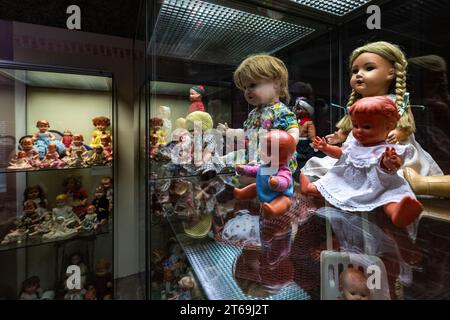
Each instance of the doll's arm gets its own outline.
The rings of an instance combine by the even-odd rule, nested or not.
[[[295,141],[296,145],[297,144],[299,140],[299,128],[297,127],[293,128],[292,128],[286,131],[295,139]]]
[[[400,168],[403,163],[402,159],[397,155],[395,148],[392,148],[386,147],[386,149],[382,156],[380,163],[381,168],[382,168],[387,171],[391,172],[395,172]]]
[[[307,131],[308,139],[309,137],[310,141],[313,141],[316,135],[316,129],[314,123],[315,122],[310,121],[309,123],[308,121]]]
[[[290,186],[292,179],[292,174],[288,167],[280,167],[279,170],[276,175],[270,177],[269,184],[271,189],[278,192],[283,192]]]
[[[55,140],[55,135],[50,132],[48,132],[49,134],[49,139],[51,140]]]
[[[325,138],[320,138],[317,135],[313,141],[314,148],[321,151],[327,155],[333,158],[338,159],[341,157],[342,153],[342,149],[339,147],[330,145],[326,142]]]
[[[257,166],[241,165],[237,165],[236,167],[236,171],[238,174],[247,176],[252,177],[256,177],[257,173],[259,167]]]

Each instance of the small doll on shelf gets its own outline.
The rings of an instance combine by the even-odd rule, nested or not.
[[[160,148],[160,146],[162,146],[166,144],[166,137],[164,133],[163,126],[163,119],[159,118],[151,118],[150,121],[150,157],[151,159],[155,157],[158,152]]]
[[[295,140],[289,133],[279,130],[273,130],[268,132],[262,140],[261,157],[265,164],[258,166],[237,166],[237,173],[249,176],[256,177],[256,183],[253,183],[241,189],[235,188],[233,192],[236,200],[254,199],[257,195],[262,204],[262,213],[260,219],[260,228],[262,251],[263,257],[268,265],[275,266],[289,254],[290,250],[290,243],[291,221],[284,216],[291,206],[292,202],[290,198],[293,194],[293,184],[292,173],[288,167],[288,163],[296,149],[296,144]]]
[[[109,270],[110,266],[110,262],[105,259],[101,259],[96,262],[95,267],[95,273],[94,286],[96,290],[97,294],[97,300],[109,300],[113,299],[113,279],[112,274]]]
[[[81,167],[85,166],[84,158],[85,158],[88,153],[88,151],[84,145],[84,143],[83,145],[84,139],[82,134],[74,134],[71,146],[67,149],[67,158],[66,156],[65,161],[69,166],[70,167]]]
[[[70,147],[72,143],[73,137],[73,135],[71,131],[69,130],[64,130],[63,135],[63,137],[61,139],[61,144],[62,142],[66,149]]]
[[[168,137],[172,131],[172,123],[170,119],[171,115],[171,111],[170,107],[166,106],[159,106],[158,109],[158,117],[163,120],[163,124],[162,127],[165,137]]]
[[[315,137],[314,146],[329,156],[338,159],[337,163],[329,170],[327,174],[316,182],[310,183],[307,177],[301,173],[300,180],[302,193],[322,196],[332,205],[342,210],[360,212],[371,211],[379,207],[383,206],[384,211],[396,226],[405,227],[411,223],[419,216],[423,209],[422,205],[416,198],[406,180],[397,173],[403,163],[413,156],[414,152],[411,145],[388,144],[386,140],[389,133],[394,129],[400,117],[396,107],[392,100],[384,96],[361,98],[349,109],[355,140],[345,143],[342,148],[327,144],[324,138]]]
[[[32,276],[24,281],[23,280],[21,293],[19,299],[22,300],[39,300],[41,295],[40,281],[39,277],[35,276]]]
[[[60,160],[59,154],[58,154],[56,145],[52,143],[50,143],[47,147],[47,153],[44,158],[40,163],[39,166],[41,169],[50,168],[62,168],[65,166],[65,162],[62,160]]]
[[[105,153],[106,161],[109,163],[111,163],[113,159],[113,154],[111,137],[105,134],[101,136],[101,146],[102,144],[104,155]]]
[[[93,125],[97,128],[92,132],[92,138],[90,146],[93,148],[97,147],[101,145],[101,137],[102,135],[106,135],[111,137],[111,132],[108,128],[110,125],[110,120],[108,117],[104,116],[98,116],[92,119],[92,121]]]
[[[73,211],[72,207],[69,205],[68,196],[67,194],[59,194],[56,198],[56,207],[52,209],[52,213],[55,220],[59,217],[63,217],[65,220],[66,226],[70,228],[77,227],[81,222],[79,218]]]
[[[353,267],[349,267],[342,272],[339,277],[339,288],[342,295],[339,299],[346,300],[370,300],[370,291],[367,285],[367,279],[363,273],[359,270]]]
[[[202,85],[196,85],[190,88],[189,98],[191,102],[191,103],[188,110],[188,114],[189,114],[196,111],[205,111],[205,108],[203,100],[205,97],[206,91],[204,86]]]
[[[94,148],[94,152],[84,160],[87,165],[94,166],[102,166],[104,165],[108,162],[107,159],[106,153],[104,151],[102,146],[101,145]]]
[[[105,176],[101,178],[101,185],[106,193],[106,198],[108,199],[109,203],[109,211],[112,211],[113,205],[113,181],[112,177],[106,176]]]
[[[25,151],[18,151],[15,158],[16,159],[12,159],[9,164],[8,169],[14,170],[18,170],[31,169],[33,168],[31,160],[27,158],[26,153]]]
[[[34,144],[33,139],[29,137],[25,137],[20,140],[19,145],[19,150],[24,151],[26,154],[27,159],[30,161],[31,165],[36,166],[38,166],[39,162],[39,153],[35,150],[33,146]]]
[[[94,198],[92,202],[92,204],[95,208],[95,213],[96,211],[98,221],[102,224],[106,223],[108,221],[109,217],[109,202],[107,198],[106,193],[103,187],[102,186],[98,186],[95,190],[94,194]]]
[[[41,234],[45,234],[49,232],[51,232],[53,225],[53,218],[51,213],[47,212],[41,216],[40,223],[36,225],[33,232],[29,233],[29,236],[32,237]]]
[[[314,139],[316,135],[316,128],[313,121],[314,109],[306,98],[302,97],[298,97],[292,111],[296,114],[298,121],[300,134],[299,137],[299,141],[297,145],[297,154],[298,170],[303,167],[307,160],[314,156],[315,150],[311,146],[311,144]]]
[[[44,119],[37,121],[36,126],[40,130],[33,135],[34,146],[35,150],[39,153],[39,158],[43,160],[47,152],[47,148],[50,143],[55,144],[57,149],[58,153],[63,154],[65,150],[65,147],[60,141],[56,140],[54,134],[48,131],[50,126],[48,121]]]
[[[10,230],[11,231],[7,234],[6,234],[4,238],[0,243],[4,245],[12,243],[18,243],[20,244],[26,238],[28,234],[28,230],[26,225],[22,223],[20,219],[16,219],[14,222],[14,229]]]
[[[89,233],[93,231],[96,231],[98,227],[98,220],[96,211],[96,207],[93,205],[89,205],[87,208],[87,212],[81,224],[78,228],[79,231],[83,231],[87,233]]]
[[[47,240],[64,239],[73,236],[77,234],[77,230],[75,229],[69,228],[66,226],[66,222],[64,218],[65,217],[60,216],[56,218],[55,217],[52,227],[51,231],[43,235],[42,238],[43,240]]]
[[[24,191],[23,197],[24,199],[24,206],[26,201],[31,200],[36,203],[37,207],[37,211],[39,215],[41,215],[47,211],[47,201],[45,193],[43,188],[39,185],[28,186]]]
[[[81,177],[72,176],[68,176],[63,183],[64,190],[68,197],[69,203],[72,207],[73,212],[82,220],[86,212],[86,207],[88,200],[88,195],[86,191],[82,188],[81,181]]]

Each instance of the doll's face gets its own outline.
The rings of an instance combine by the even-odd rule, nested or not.
[[[190,89],[190,93],[189,98],[190,96],[190,101],[201,101],[202,97],[202,95],[194,90],[192,89]]]
[[[66,206],[67,202],[67,200],[63,199],[60,199],[56,200],[56,206],[60,208]]]
[[[370,295],[370,291],[367,286],[365,277],[361,273],[357,272],[353,272],[347,273],[342,277],[341,289],[345,300],[369,300]]]
[[[34,283],[27,285],[24,289],[24,291],[28,294],[33,294],[37,292],[38,287],[36,283]]]
[[[37,188],[30,188],[27,193],[27,199],[37,199],[39,197],[40,193],[39,189]]]
[[[21,148],[25,151],[30,151],[33,147],[33,143],[32,139],[28,138],[24,139],[23,139],[20,145],[21,145]]]
[[[94,197],[98,199],[104,196],[105,194],[105,192],[103,191],[95,191],[94,196],[96,196]]]
[[[34,213],[36,208],[34,204],[35,203],[29,202],[24,205],[24,212],[28,215],[32,214]]]
[[[81,261],[81,257],[77,254],[76,254],[72,256],[71,259],[71,263],[74,265],[78,265]]]
[[[376,54],[367,52],[358,56],[352,63],[350,84],[353,89],[364,97],[379,96],[388,94],[390,85],[395,77],[395,70],[391,62]]]
[[[104,189],[108,189],[112,187],[111,179],[107,178],[105,178],[101,180],[101,183]]]
[[[355,138],[358,142],[365,146],[371,146],[386,140],[388,133],[395,128],[395,124],[387,120],[384,115],[378,114],[370,114],[363,113],[359,114],[352,114],[351,119],[353,126],[352,132]]]
[[[39,132],[44,133],[48,131],[49,127],[50,126],[46,123],[40,122],[37,125],[38,130],[39,128]]]
[[[106,127],[107,127],[105,122],[101,121],[99,121],[98,123],[97,121],[96,128],[100,131],[105,131]]]
[[[87,209],[87,214],[95,214],[95,212],[96,208],[94,207],[89,206]]]
[[[19,159],[22,159],[26,157],[26,153],[23,151],[19,151],[17,155],[18,160]]]
[[[279,99],[280,84],[278,80],[273,80],[261,79],[259,80],[251,80],[243,82],[244,90],[244,94],[246,101],[250,104],[254,106],[258,106],[270,104],[277,102]]]
[[[79,137],[74,137],[73,140],[73,144],[77,146],[81,146],[83,142],[83,140]]]
[[[297,117],[297,118],[301,119],[300,118],[310,117],[310,114],[309,113],[305,108],[301,107],[296,109],[295,113]]]

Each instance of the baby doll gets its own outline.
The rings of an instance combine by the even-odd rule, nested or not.
[[[106,159],[106,160],[108,163],[112,162],[113,158],[113,153],[112,146],[111,137],[107,135],[102,135],[101,138],[101,146],[103,147],[103,151],[105,155]]]
[[[110,120],[108,117],[102,116],[98,116],[92,119],[92,121],[93,125],[97,128],[92,132],[92,138],[90,146],[94,148],[101,145],[101,136],[104,135],[111,136],[111,132],[108,128],[110,125]]]
[[[112,177],[105,176],[101,178],[101,185],[106,193],[106,198],[108,199],[109,203],[109,210],[112,211],[113,205],[113,182]]]
[[[40,220],[39,224],[36,225],[33,232],[29,233],[29,236],[32,237],[41,234],[45,234],[51,231],[53,226],[53,220],[52,216],[49,212],[45,212],[47,213],[44,213]]]
[[[33,168],[31,160],[28,159],[25,151],[18,151],[15,159],[11,160],[9,164],[8,169],[18,170],[23,169],[29,169]]]
[[[71,205],[74,213],[82,220],[86,212],[86,208],[88,197],[87,192],[82,188],[81,183],[81,177],[69,176],[64,180],[63,185],[66,194],[68,195],[69,205]]]
[[[195,111],[186,116],[186,122],[187,130],[191,131],[194,135],[193,144],[193,149],[195,173],[199,173],[204,181],[214,178],[225,166],[219,154],[218,147],[216,141],[216,136],[207,131],[213,129],[213,121],[211,117],[208,113],[200,111]],[[203,134],[196,134],[196,132],[200,132]]]
[[[151,118],[150,121],[150,158],[154,158],[158,152],[160,147],[161,146],[166,144],[166,139],[163,128],[163,120],[160,118]]]
[[[262,204],[262,214],[260,218],[260,230],[263,255],[269,265],[275,265],[289,254],[290,246],[290,235],[291,227],[289,219],[283,217],[292,204],[290,198],[293,194],[293,187],[292,174],[288,167],[288,163],[295,151],[296,145],[295,139],[291,135],[284,131],[278,130],[272,130],[266,134],[262,141],[262,148],[261,157],[265,164],[260,166],[237,166],[237,172],[250,176],[256,177],[256,183],[253,183],[241,189],[234,188],[235,198],[239,200],[253,198],[257,195]]]
[[[64,130],[63,135],[62,139],[61,137],[61,142],[63,143],[66,148],[66,149],[70,147],[72,143],[73,134],[72,133],[70,130]]]
[[[81,222],[78,216],[73,212],[72,207],[68,205],[68,195],[66,194],[59,194],[56,198],[56,207],[52,209],[52,211],[54,219],[57,219],[59,217],[63,217],[65,221],[66,226],[70,228],[72,228],[78,226]]]
[[[404,167],[411,167],[422,175],[443,175],[442,171],[433,159],[417,142],[414,136],[415,124],[409,103],[409,95],[406,91],[406,77],[407,61],[404,54],[399,47],[387,42],[381,41],[367,44],[354,50],[350,58],[350,66],[351,76],[350,83],[352,91],[347,105],[349,109],[359,98],[383,95],[388,95],[395,103],[400,119],[395,127],[387,136],[387,143],[411,144],[415,153],[404,163]],[[322,177],[337,161],[329,157],[320,158],[313,157],[306,164],[302,172],[311,176]],[[339,132],[326,137],[329,144],[336,144],[346,140],[354,140],[351,132],[352,124],[348,114],[337,125]],[[403,168],[397,172],[403,176]],[[394,95],[389,95],[392,91]]]
[[[27,237],[28,233],[28,231],[27,226],[22,223],[20,219],[16,219],[14,223],[15,227],[14,229],[10,230],[11,231],[7,234],[5,236],[1,243],[1,244],[5,244],[16,243],[14,242],[20,243]]]
[[[92,200],[92,205],[94,205],[96,212],[98,221],[103,224],[107,222],[109,217],[109,202],[106,196],[106,193],[102,186],[100,186],[95,189],[94,198],[93,202]]]
[[[67,149],[67,158],[66,156],[65,161],[70,167],[74,167],[85,166],[84,158],[85,158],[88,153],[88,151],[84,145],[83,146],[84,139],[82,134],[74,134],[71,146]]]
[[[39,277],[35,276],[33,276],[23,281],[22,286],[21,294],[19,299],[22,300],[39,300],[40,298],[41,292],[40,285],[40,281]]]
[[[36,127],[40,130],[33,135],[34,146],[35,150],[39,153],[39,159],[43,159],[47,152],[47,148],[50,143],[55,144],[57,149],[58,153],[64,153],[65,147],[60,141],[56,140],[54,135],[48,130],[50,126],[48,120],[37,120]]]
[[[111,273],[109,270],[110,266],[110,262],[105,259],[101,259],[96,262],[95,268],[95,275],[94,286],[96,290],[98,300],[109,300],[113,298],[113,278]]]
[[[158,109],[158,118],[159,118],[163,120],[163,124],[162,127],[165,137],[168,137],[170,134],[172,130],[172,123],[170,119],[171,114],[171,110],[170,107],[164,106],[159,106]]]
[[[292,135],[296,143],[298,143],[299,137],[299,132],[297,120],[295,114],[279,99],[283,99],[288,102],[290,98],[288,90],[288,72],[284,63],[279,59],[270,55],[258,54],[246,58],[239,66],[234,73],[234,81],[237,87],[243,91],[246,101],[255,108],[251,110],[246,121],[244,122],[243,129],[232,129],[228,128],[227,124],[219,124],[217,129],[222,131],[223,135],[232,136],[241,136],[245,133],[247,141],[250,141],[248,148],[247,161],[252,161],[256,160],[261,163],[258,152],[256,148],[258,135],[265,130],[279,129],[287,132]],[[295,154],[290,161],[289,166],[293,173],[297,166]],[[235,153],[230,154],[227,158],[235,159]],[[232,161],[227,160],[227,162],[236,163],[233,159]]]
[[[47,147],[47,153],[44,158],[40,163],[39,166],[41,169],[46,168],[62,168],[66,165],[64,161],[59,159],[59,154],[58,154],[56,145],[52,143],[50,143]]]
[[[307,177],[301,173],[300,180],[302,193],[320,194],[332,205],[342,210],[359,212],[370,211],[378,207],[383,206],[385,212],[395,225],[399,227],[405,227],[415,220],[423,209],[405,179],[396,173],[405,161],[413,155],[412,145],[391,145],[386,142],[387,136],[395,127],[400,116],[392,100],[387,97],[379,96],[359,99],[349,110],[353,127],[352,131],[355,139],[344,144],[342,148],[328,145],[324,138],[315,137],[314,145],[317,149],[338,160],[334,167],[330,169],[326,175],[314,183],[310,183]]]
[[[65,220],[62,216],[58,216],[60,217],[55,218],[51,231],[43,235],[42,238],[43,240],[58,239],[62,239],[70,237],[76,235],[77,231],[76,229],[68,228],[66,225]]]
[[[35,231],[35,227],[39,224],[41,215],[38,212],[38,208],[37,204],[33,201],[32,200],[28,200],[24,202],[23,213],[22,217],[21,218],[21,223],[27,226],[27,229],[31,232]]]
[[[88,233],[89,233],[96,230],[98,226],[98,221],[97,217],[96,208],[94,205],[89,205],[87,208],[87,212],[82,223],[81,224],[78,228],[79,231],[84,231]]]
[[[191,86],[190,91],[189,98],[191,102],[191,104],[189,107],[187,115],[188,114],[189,114],[196,111],[205,111],[204,103],[203,102],[203,97],[204,99],[206,93],[205,88],[203,85],[197,85],[192,87]]]
[[[27,158],[33,166],[37,166],[39,163],[39,154],[33,147],[34,143],[32,138],[28,137],[24,137],[26,138],[21,139],[19,143],[20,144],[19,149],[20,150],[25,152]]]
[[[94,148],[94,152],[84,160],[87,165],[96,166],[102,166],[106,164],[107,162],[107,157],[105,152],[104,151],[102,146],[101,145]]]
[[[297,160],[299,168],[303,167],[307,160],[314,156],[314,150],[311,146],[311,144],[314,139],[316,135],[316,129],[314,123],[312,119],[314,115],[314,109],[306,98],[298,97],[293,110],[297,117],[299,126],[300,133],[300,137],[297,146]]]
[[[342,296],[341,298],[345,300],[369,300],[370,296],[370,291],[367,285],[367,279],[362,272],[354,268],[350,267],[341,272],[339,277],[340,289]]]
[[[47,211],[47,202],[46,197],[44,191],[42,187],[38,185],[33,185],[35,186],[30,186],[25,189],[24,192],[23,196],[24,200],[24,205],[27,200],[31,200],[37,204],[37,211],[39,215],[41,215]]]

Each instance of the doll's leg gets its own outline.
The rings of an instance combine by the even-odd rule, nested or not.
[[[263,212],[266,217],[271,218],[275,218],[280,216],[287,212],[291,206],[292,202],[290,198],[286,196],[279,196],[270,202],[268,202],[263,204]]]
[[[408,182],[415,194],[420,195],[430,195],[442,197],[450,197],[450,175],[442,176],[422,176],[411,168],[408,167],[403,170],[404,177]]]
[[[318,191],[314,184],[310,182],[308,178],[302,173],[300,173],[300,190],[302,194],[309,194],[317,196],[319,196],[321,195]]]
[[[256,197],[257,195],[256,187],[256,183],[253,183],[241,189],[237,188],[235,188],[233,192],[234,195],[237,200],[241,200],[252,199]]]
[[[408,196],[405,196],[399,203],[392,202],[384,205],[384,210],[388,217],[392,220],[393,224],[399,227],[405,227],[411,223],[419,216],[423,209],[422,205],[419,201]]]

